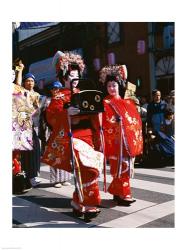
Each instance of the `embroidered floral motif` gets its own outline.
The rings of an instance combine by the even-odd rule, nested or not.
[[[62,130],[60,130],[59,133],[60,137],[64,137],[64,129]]]
[[[137,120],[136,118],[132,117],[127,113],[129,112],[125,112],[125,116],[129,122],[131,124],[136,125],[138,121]]]
[[[56,142],[53,142],[51,146],[53,147],[51,148],[57,148],[57,146],[58,146]]]
[[[62,153],[63,155],[64,153],[64,146],[61,146],[60,149]]]
[[[116,124],[116,117],[113,115],[111,118],[107,116],[106,120],[109,122],[114,124],[115,122]]]
[[[111,99],[104,100],[105,108],[106,113],[104,113],[104,118],[103,125],[104,135],[107,141],[106,146],[106,152],[107,156],[116,155],[117,153],[117,148],[119,145],[120,140],[119,139],[120,128],[119,124],[116,119],[116,114],[122,117],[122,121],[123,141],[124,145],[123,146],[123,155],[129,155],[134,156],[140,154],[142,151],[142,138],[141,123],[141,119],[138,113],[134,104],[132,101],[121,99],[117,99],[108,97]]]
[[[48,154],[48,159],[51,160],[55,159],[54,158],[53,154],[51,153]]]
[[[61,164],[61,158],[59,157],[57,158],[56,158],[54,163],[51,165],[54,166],[60,164]]]
[[[133,140],[133,144],[136,146],[137,145],[137,141],[135,140]]]
[[[32,135],[33,137],[32,130],[32,125],[33,123],[32,116],[38,107],[39,105],[39,94],[33,91],[28,91],[22,87],[17,87],[19,86],[14,85],[14,89],[12,97],[12,120],[13,142],[13,149],[22,150],[32,150],[33,148]]]
[[[123,185],[123,187],[127,187],[128,186],[128,182],[124,182]]]
[[[89,191],[88,196],[93,196],[94,195],[94,191]]]
[[[108,128],[108,133],[111,134],[113,133],[113,129],[111,127],[109,130]]]
[[[29,114],[25,112],[21,112],[17,114],[19,115],[17,117],[18,121],[18,124],[21,126],[25,125],[26,127],[30,127],[31,129],[31,118]]]

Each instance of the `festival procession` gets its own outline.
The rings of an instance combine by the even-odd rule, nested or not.
[[[131,53],[133,42],[123,43],[123,31],[138,27],[132,23],[64,23],[13,23],[12,97],[12,185],[13,227],[148,227],[174,227],[174,156],[175,142],[174,127],[175,117],[174,100],[175,96],[174,83],[174,56],[171,52],[173,48],[174,23],[137,23],[145,38],[137,39],[136,56]],[[154,50],[148,50],[148,30],[152,28],[163,31],[163,51],[166,45],[171,47],[169,55],[157,58]],[[101,40],[107,30],[108,45]],[[149,72],[150,59],[156,64]],[[160,42],[160,36],[155,32],[154,40]],[[169,42],[164,40],[166,33],[171,35]],[[53,32],[58,33],[58,39],[53,37]],[[165,65],[169,68],[164,72]]]

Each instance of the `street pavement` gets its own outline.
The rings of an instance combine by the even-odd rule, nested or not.
[[[62,188],[56,188],[51,185],[49,181],[49,166],[42,164],[40,176],[41,183],[37,188],[33,188],[25,194],[19,195],[13,195],[13,222],[12,227],[19,228],[19,227],[34,228],[117,228],[171,228],[175,227],[174,222],[175,205],[174,202],[174,167],[170,166],[159,168],[142,168],[138,165],[135,169],[135,175],[131,182],[133,196],[136,198],[136,202],[131,204],[129,207],[119,206],[112,200],[112,195],[103,191],[103,174],[99,179],[100,192],[102,200],[100,208],[102,212],[90,222],[85,222],[83,218],[78,218],[74,217],[70,203],[73,191],[74,191],[73,178],[71,179],[72,186],[62,186]],[[111,183],[111,177],[109,174],[109,169],[107,169],[107,184]]]

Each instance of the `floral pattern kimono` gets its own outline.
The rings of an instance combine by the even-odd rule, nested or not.
[[[104,101],[105,112],[103,119],[103,125],[105,137],[107,142],[106,145],[106,153],[108,157],[113,156],[118,154],[116,149],[119,145],[119,123],[117,120],[120,115],[122,122],[122,128],[124,137],[123,138],[123,155],[133,157],[138,155],[142,153],[143,142],[142,133],[142,124],[140,116],[133,101],[131,99],[113,98],[108,96]]]
[[[80,117],[79,115],[74,116],[70,119],[79,119],[90,120],[94,124],[83,129],[81,122],[77,128],[72,129],[72,134],[73,136],[72,141],[70,144],[70,132],[67,109],[63,106],[70,102],[71,95],[71,91],[68,89],[62,89],[61,92],[61,98],[56,97],[52,98],[51,102],[46,110],[46,116],[48,122],[52,128],[52,132],[48,141],[42,160],[45,163],[55,168],[62,169],[69,172],[72,172],[71,162],[72,158],[71,151],[71,145],[75,159],[76,173],[80,171],[82,187],[80,183],[79,187],[82,188],[83,195],[84,197],[82,201],[84,205],[96,205],[100,204],[100,199],[98,183],[97,179],[102,169],[103,165],[103,153],[96,151],[96,147],[94,147],[94,138],[98,138],[96,135],[99,130],[96,128],[94,132],[93,127],[97,125],[97,120],[95,115],[85,115]],[[76,192],[73,193],[73,199],[76,203],[80,203],[81,201]]]
[[[131,196],[130,183],[129,184],[130,174],[130,169],[133,164],[133,158],[137,155],[141,154],[143,149],[142,126],[141,119],[139,114],[134,103],[131,99],[122,99],[121,97],[117,97],[107,96],[104,100],[104,105],[105,111],[103,115],[103,127],[105,142],[105,150],[106,158],[109,159],[110,165],[110,170],[111,174],[114,178],[108,189],[109,192],[115,195],[119,195],[124,197]]]
[[[12,121],[13,143],[13,150],[31,150],[33,149],[33,145],[32,136],[33,138],[32,127],[33,123],[32,120],[32,116],[35,112],[37,108],[39,105],[39,94],[33,91],[29,91],[18,85],[14,84],[14,87],[12,97]]]

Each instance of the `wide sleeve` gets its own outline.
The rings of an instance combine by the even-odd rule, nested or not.
[[[97,113],[99,114],[90,115],[91,119],[92,129],[93,138],[93,142],[95,150],[100,151],[101,151],[101,139],[102,133],[101,135],[102,123],[102,113]]]
[[[64,104],[62,100],[54,99],[52,99],[49,105],[46,109],[46,118],[47,122],[52,128],[56,127],[57,123],[58,123],[62,120],[64,116],[67,116],[67,112],[64,108]]]
[[[142,121],[140,115],[137,110],[135,104],[130,100],[126,100],[123,100],[123,106],[121,106],[121,110],[124,110],[122,117],[123,127],[124,134],[125,138],[124,142],[126,149],[128,153],[131,157],[138,156],[136,155],[142,154],[143,150],[143,146],[142,127]]]

